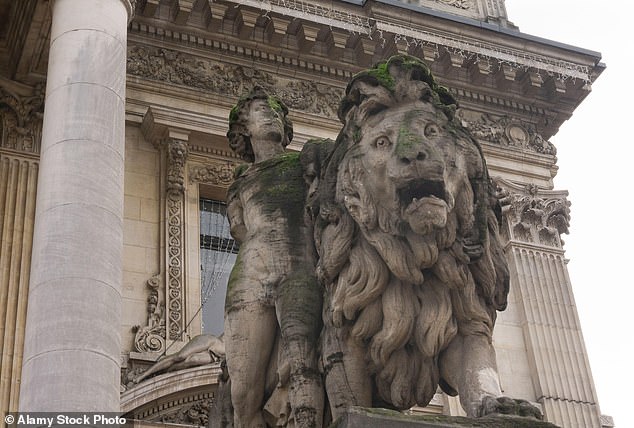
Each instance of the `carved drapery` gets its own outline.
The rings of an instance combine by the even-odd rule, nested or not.
[[[25,96],[21,96],[11,92],[7,89],[0,87],[0,123],[1,145],[2,148],[24,153],[33,154],[39,154],[41,142],[44,94],[43,89],[43,85],[37,85],[33,90],[31,95]]]
[[[167,49],[131,44],[128,48],[128,59],[127,70],[128,74],[148,79],[200,89],[234,99],[247,92],[257,84],[263,87],[270,93],[275,93],[290,108],[331,118],[337,118],[336,109],[344,91],[340,88],[314,82],[287,79],[258,69],[217,62],[204,58],[200,58],[184,53]]]
[[[229,161],[214,161],[210,160],[203,165],[191,167],[189,177],[191,183],[198,183],[214,185],[224,187],[228,187],[233,182],[234,176],[234,170],[237,164]]]
[[[517,241],[560,249],[564,246],[560,235],[568,232],[570,217],[570,203],[566,198],[568,192],[542,190],[533,185],[527,185],[523,188],[503,180],[495,180],[506,226],[503,232],[509,241]]]
[[[464,111],[460,111],[459,115],[464,126],[468,128],[472,135],[479,140],[506,147],[512,147],[537,153],[549,155],[556,155],[556,148],[552,143],[546,140],[538,133],[533,125],[527,124],[511,118],[507,116],[501,117],[496,117],[486,114],[480,114],[475,116]]]
[[[168,337],[172,340],[181,340],[181,335],[184,330],[183,297],[184,278],[185,274],[184,265],[184,220],[185,165],[188,153],[187,143],[179,140],[170,138],[162,141],[167,154],[167,180],[166,203],[167,237],[167,301]]]
[[[133,327],[136,333],[134,341],[135,351],[144,353],[148,352],[161,353],[165,351],[166,341],[166,330],[164,313],[165,311],[165,302],[161,298],[159,293],[160,279],[160,275],[155,275],[146,282],[146,284],[150,290],[147,302],[147,325],[142,327],[138,326]]]

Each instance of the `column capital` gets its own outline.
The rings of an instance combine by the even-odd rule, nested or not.
[[[570,203],[567,199],[568,193],[564,191],[557,191],[542,189],[534,185],[518,185],[500,178],[495,178],[494,181],[500,201],[506,227],[503,231],[507,236],[508,240],[512,240],[552,248],[562,249],[564,242],[561,238],[560,234],[567,234],[570,220]]]
[[[128,24],[133,19],[136,6],[137,0],[120,0],[124,5],[128,13]]]

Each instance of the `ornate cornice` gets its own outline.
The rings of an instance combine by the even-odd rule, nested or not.
[[[559,249],[563,248],[563,241],[559,235],[569,233],[570,209],[570,203],[566,198],[568,193],[564,191],[552,191],[541,189],[534,185],[520,186],[498,178],[494,180],[496,186],[506,227],[502,230],[508,240],[520,242]]]
[[[254,68],[218,62],[169,49],[139,45],[130,45],[128,49],[128,74],[152,80],[199,89],[234,99],[238,98],[257,84],[281,98],[287,106],[293,109],[326,117],[336,118],[336,108],[343,94],[342,88],[320,83],[286,78]]]

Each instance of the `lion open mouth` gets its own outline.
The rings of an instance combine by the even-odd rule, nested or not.
[[[411,181],[404,186],[397,190],[404,217],[408,222],[413,230],[418,233],[428,233],[432,227],[444,227],[446,223],[448,209],[448,205],[445,201],[446,193],[443,181],[421,179]]]

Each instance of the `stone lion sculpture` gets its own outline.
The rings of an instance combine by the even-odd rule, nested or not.
[[[321,348],[326,391],[334,420],[350,406],[401,408],[428,405],[439,385],[448,395],[458,395],[469,417],[496,412],[508,399],[502,397],[491,338],[497,311],[505,309],[509,287],[509,273],[498,237],[500,215],[480,147],[454,116],[456,102],[447,90],[436,84],[427,66],[417,59],[399,55],[355,76],[348,86],[338,114],[344,126],[322,169],[318,192],[315,238],[319,259],[316,273],[325,286]]]

